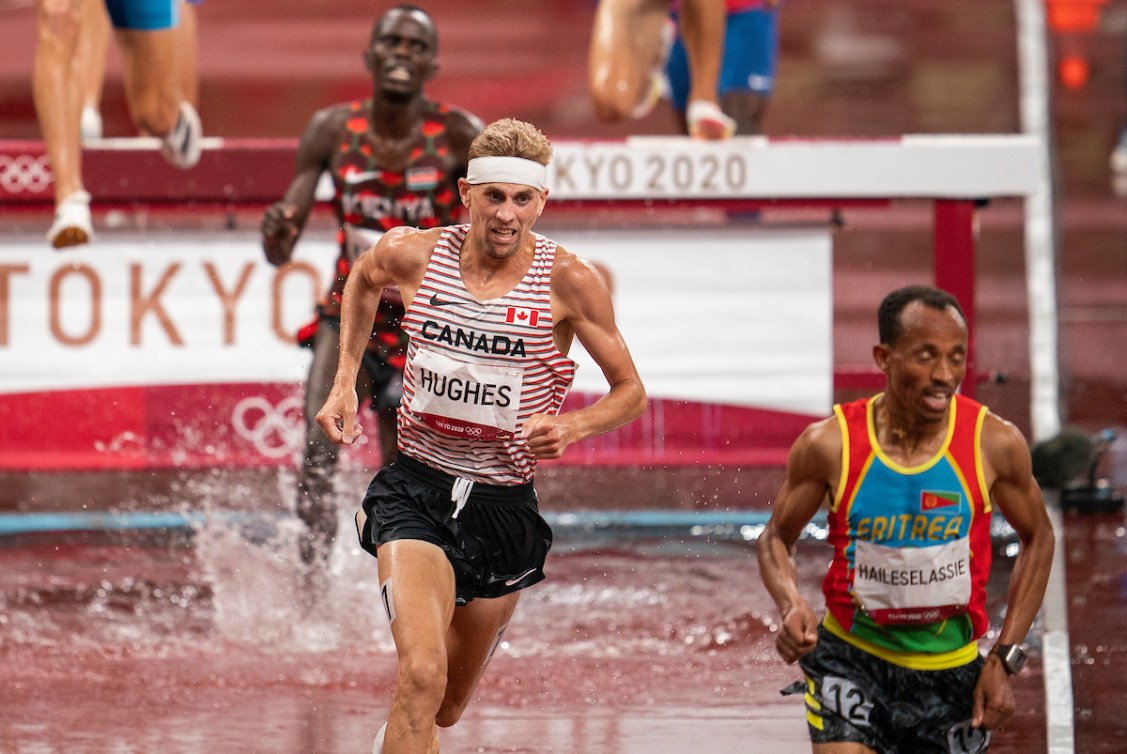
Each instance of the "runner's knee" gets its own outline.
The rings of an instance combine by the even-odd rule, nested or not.
[[[163,136],[171,131],[175,125],[179,112],[179,103],[173,98],[164,93],[156,93],[149,96],[143,96],[135,102],[132,110],[136,126],[141,133],[157,136]]]
[[[398,674],[398,688],[404,703],[420,705],[433,710],[439,707],[446,692],[447,676],[447,663],[445,653],[437,650],[417,650],[406,653],[401,659]]]
[[[45,39],[51,41],[75,35],[81,21],[81,4],[75,0],[41,0],[37,3],[38,25],[38,33],[41,41]]]

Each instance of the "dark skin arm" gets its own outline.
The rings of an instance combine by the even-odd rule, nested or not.
[[[332,156],[339,143],[340,133],[349,112],[348,106],[343,104],[330,107],[317,112],[310,121],[300,141],[296,157],[294,177],[283,199],[267,208],[261,226],[264,251],[269,262],[277,266],[289,261],[314,204],[315,190],[322,173],[329,169]],[[451,170],[455,178],[464,176],[467,170],[469,145],[484,126],[478,118],[456,108],[451,111],[447,124],[447,136],[454,165]]]
[[[484,125],[478,118],[464,111],[453,109],[447,122],[447,137],[451,154],[456,158],[456,167],[452,172],[454,178],[464,178],[467,172],[469,157],[468,158],[469,147],[472,141],[483,129]]]
[[[340,343],[337,368],[332,391],[316,417],[327,437],[335,443],[352,444],[362,432],[356,421],[358,402],[355,383],[381,294],[385,287],[396,285],[402,295],[404,306],[409,307],[419,287],[431,253],[443,229],[421,230],[405,227],[398,227],[390,230],[372,247],[358,257],[349,274],[342,303]]]
[[[799,590],[794,555],[794,548],[803,530],[827,499],[840,474],[841,434],[835,418],[831,417],[808,426],[792,446],[788,460],[786,478],[774,502],[774,509],[756,548],[761,577],[779,610],[781,623],[776,640],[777,651],[787,663],[792,663],[816,647],[819,619]]]
[[[763,581],[778,606],[783,623],[775,642],[780,655],[790,664],[816,646],[817,617],[799,592],[793,556],[794,544],[836,483],[840,473],[841,436],[835,420],[828,419],[809,426],[791,448],[786,479],[775,502],[775,508],[756,549]],[[1013,425],[991,414],[984,425],[982,442],[985,478],[992,500],[1018,534],[1021,546],[1009,585],[1006,616],[997,641],[1001,644],[1022,643],[1042,603],[1049,575],[1055,543],[1052,527],[1039,489],[1033,477],[1030,453],[1022,435]],[[989,654],[974,691],[971,726],[998,729],[1008,721],[1015,707],[1011,680],[997,656]]]
[[[328,169],[346,112],[346,106],[338,105],[318,111],[310,121],[300,141],[296,157],[294,177],[283,199],[267,207],[261,226],[263,247],[267,260],[277,267],[290,261],[296,243],[304,227],[313,206],[316,187],[321,174]]]
[[[1025,440],[1013,425],[990,413],[983,430],[983,451],[992,500],[1019,536],[1020,546],[1009,585],[1005,618],[997,640],[998,644],[1019,644],[1023,642],[1042,603],[1050,573],[1055,543],[1055,537],[1040,490],[1032,474],[1031,457]],[[999,728],[1009,720],[1015,708],[1011,679],[997,656],[990,653],[976,685],[971,723],[973,727]]]

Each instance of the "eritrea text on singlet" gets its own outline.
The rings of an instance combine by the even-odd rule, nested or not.
[[[531,480],[536,460],[519,434],[523,422],[536,413],[557,414],[574,380],[576,364],[554,346],[549,282],[557,245],[548,239],[536,234],[534,258],[526,274],[511,291],[500,297],[481,302],[466,289],[461,279],[458,259],[469,227],[461,224],[445,231],[436,245],[419,288],[402,322],[410,338],[399,418],[399,446],[408,455],[451,474],[489,484],[519,484]]]
[[[873,410],[880,396],[834,406],[843,438],[843,474],[830,509],[830,539],[835,554],[823,586],[831,619],[826,626],[848,640],[859,640],[896,652],[920,652],[934,655],[962,650],[987,629],[984,587],[991,561],[990,523],[991,507],[982,472],[980,439],[987,408],[958,394],[951,400],[947,435],[935,456],[915,467],[902,467],[885,454],[877,442]]]

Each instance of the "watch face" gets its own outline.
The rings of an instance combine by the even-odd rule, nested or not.
[[[1011,674],[1016,674],[1022,670],[1025,665],[1027,660],[1027,656],[1022,647],[1018,645],[1009,645],[1004,647],[1000,647],[999,656],[1007,672]]]

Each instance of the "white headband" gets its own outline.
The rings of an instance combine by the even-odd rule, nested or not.
[[[469,161],[466,179],[469,184],[500,183],[511,183],[530,186],[539,190],[545,190],[547,170],[546,166],[532,160],[508,156],[475,157]]]

